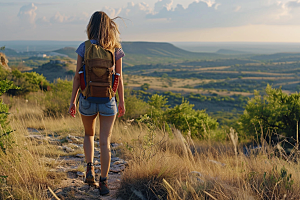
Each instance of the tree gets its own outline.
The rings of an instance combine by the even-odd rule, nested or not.
[[[146,83],[145,83],[141,86],[141,90],[145,91],[149,89],[150,88],[150,84]]]

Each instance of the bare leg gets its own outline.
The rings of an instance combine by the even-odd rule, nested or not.
[[[97,114],[93,116],[87,116],[81,115],[82,121],[85,129],[84,146],[84,150],[86,162],[88,163],[92,162],[93,164],[94,152],[94,144],[95,126]]]
[[[112,116],[103,116],[99,115],[100,123],[100,141],[99,141],[101,153],[100,161],[101,163],[101,177],[107,177],[108,175],[110,165],[111,157],[110,145],[111,137],[113,126],[115,119],[116,115]]]

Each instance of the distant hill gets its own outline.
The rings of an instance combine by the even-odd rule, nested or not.
[[[66,55],[73,59],[77,60],[77,55],[76,51],[75,53],[76,49],[72,47],[67,47],[53,51],[54,52]]]
[[[5,48],[5,50],[0,50],[0,52],[4,53],[6,56],[16,56],[19,54],[14,50],[9,48]]]
[[[215,53],[219,54],[234,55],[239,55],[243,54],[241,55],[250,54],[249,52],[241,51],[232,50],[228,49],[220,49]]]
[[[213,59],[221,58],[225,58],[227,56],[214,53],[200,53],[190,52],[179,48],[170,43],[156,42],[123,42],[122,47],[126,55],[124,59],[124,64],[128,66],[140,65],[147,64],[164,64],[174,62],[172,63],[181,62],[187,60]]]
[[[267,61],[271,60],[273,61],[277,61],[284,58],[296,58],[300,60],[300,53],[275,53],[277,54],[264,55],[260,55],[252,56],[250,59],[262,61]]]
[[[122,44],[123,50],[124,48],[125,53],[139,55],[157,56],[162,57],[184,58],[196,58],[194,59],[201,58],[213,57],[220,56],[214,53],[200,53],[190,52],[179,48],[170,43],[154,42],[123,42]]]
[[[76,65],[70,60],[50,60],[50,62],[44,64],[35,69],[31,70],[33,71],[44,75],[48,81],[52,81],[51,82],[58,78],[63,78],[61,79],[69,78],[73,77],[75,73]]]
[[[170,43],[150,42],[122,42],[122,47],[124,51],[127,56],[124,57],[124,65],[131,66],[138,64],[152,64],[174,62],[179,62],[185,60],[192,60],[209,59],[220,58],[224,58],[227,56],[214,53],[200,53],[190,52],[179,48]],[[75,52],[76,49],[72,47],[64,47],[66,48],[55,50],[55,52],[67,55],[71,58],[77,59],[77,55]]]

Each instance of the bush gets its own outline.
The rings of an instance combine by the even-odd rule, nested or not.
[[[208,116],[208,114],[204,111],[206,110],[195,110],[193,109],[194,105],[189,103],[188,101],[183,101],[181,105],[178,105],[171,109],[166,110],[165,114],[164,112],[165,118],[167,123],[174,125],[174,126],[185,134],[186,134],[190,133],[192,137],[201,139],[209,137],[209,134],[208,136],[210,130],[216,130],[218,127],[218,122],[214,119]]]
[[[255,137],[259,138],[263,135],[269,134],[271,136],[276,133],[281,134],[285,136],[292,137],[296,138],[295,135],[297,131],[297,124],[300,118],[300,94],[296,93],[290,95],[283,93],[281,89],[273,89],[269,84],[265,90],[266,94],[262,96],[259,92],[255,91],[255,96],[249,100],[243,115],[241,116],[240,121],[242,124],[243,129],[248,131],[248,135],[255,139]]]
[[[141,86],[141,90],[145,91],[149,89],[150,88],[150,84],[146,83],[145,83]]]
[[[54,83],[53,87],[50,91],[46,93],[45,100],[45,107],[44,111],[45,115],[50,116],[56,116],[67,115],[71,96],[72,94],[72,85],[73,87],[72,81],[57,79],[57,83]]]
[[[2,99],[0,97],[0,149],[5,152],[5,151],[7,147],[10,142],[10,139],[9,134],[13,131],[11,131],[7,121],[9,107],[5,104],[4,103]],[[8,90],[13,88],[17,89],[17,87],[10,81],[6,80],[2,80],[1,82],[0,80],[0,96]]]
[[[25,95],[31,92],[35,92],[41,89],[42,90],[47,90],[47,89],[50,84],[43,75],[41,75],[35,72],[27,72],[23,73],[18,70],[14,70],[7,76],[9,80],[13,81],[14,84],[20,88],[18,90],[12,89],[11,89],[6,93],[13,95]]]
[[[149,109],[149,105],[145,102],[143,100],[139,99],[134,95],[131,95],[130,93],[131,91],[127,89],[126,88],[124,93],[125,101],[125,107],[126,111],[124,116],[121,118],[129,119],[130,117],[130,119],[139,117],[140,115],[144,115],[147,111]]]

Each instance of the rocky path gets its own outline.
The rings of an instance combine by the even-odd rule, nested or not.
[[[63,152],[67,156],[62,156],[56,159],[48,157],[44,158],[45,165],[53,166],[50,170],[50,178],[55,179],[60,179],[59,183],[52,190],[53,193],[50,192],[51,188],[48,193],[51,200],[55,200],[59,199],[64,200],[78,199],[83,200],[98,199],[109,200],[116,199],[116,193],[119,186],[122,173],[127,165],[127,162],[117,157],[118,151],[120,145],[115,143],[111,144],[112,153],[111,164],[109,174],[108,184],[110,191],[110,196],[100,196],[99,191],[97,187],[91,187],[84,183],[86,164],[84,159],[84,155],[80,153],[76,154],[76,152],[83,152],[83,138],[70,135],[63,139],[64,141],[50,137],[44,136],[31,131],[31,135],[26,136],[32,140],[36,141],[40,144],[46,142],[52,145],[56,145],[58,150]],[[97,182],[99,181],[101,168],[100,161],[100,154],[99,143],[95,140],[95,158],[94,162]]]

